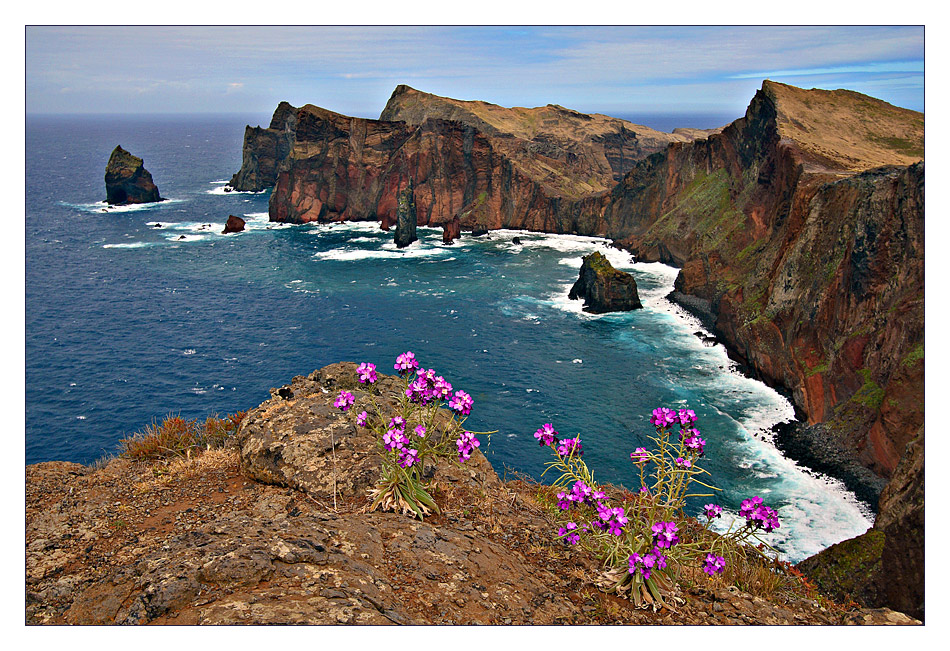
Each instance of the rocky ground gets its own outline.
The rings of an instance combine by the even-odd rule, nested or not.
[[[353,413],[341,414],[329,404],[356,366],[342,363],[297,379],[247,416],[234,446],[171,462],[134,462],[120,457],[96,468],[58,461],[28,466],[26,473],[26,624],[253,624],[276,623],[339,624],[907,624],[919,622],[895,611],[846,608],[809,592],[755,597],[715,579],[679,588],[683,603],[674,610],[637,610],[628,602],[597,590],[591,585],[599,570],[595,560],[553,538],[554,525],[539,501],[538,486],[525,480],[502,482],[479,452],[464,466],[440,466],[433,471],[442,512],[421,522],[396,513],[366,512],[365,483],[370,481],[374,452],[364,446]],[[298,474],[305,478],[293,485],[283,479]],[[270,463],[270,478],[260,469]]]

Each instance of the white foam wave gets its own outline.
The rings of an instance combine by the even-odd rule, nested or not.
[[[60,204],[86,212],[107,214],[108,213],[125,213],[149,210],[183,202],[185,200],[165,198],[160,202],[143,203],[120,205],[111,205],[104,201],[82,204],[64,202],[60,202]]]
[[[135,242],[126,243],[104,244],[102,248],[109,248],[128,249],[141,248],[146,247],[151,245],[151,243],[140,241]]]

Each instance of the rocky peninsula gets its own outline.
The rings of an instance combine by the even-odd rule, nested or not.
[[[378,120],[353,119],[310,105],[297,109],[281,103],[269,127],[245,139],[245,164],[235,178],[273,187],[269,210],[271,220],[293,222],[345,220],[394,221],[397,193],[411,175],[415,181],[418,225],[439,226],[457,218],[465,231],[506,228],[607,237],[643,261],[658,261],[681,267],[672,297],[701,318],[716,337],[752,374],[790,396],[800,421],[780,435],[779,445],[806,460],[815,455],[874,507],[885,485],[915,487],[918,493],[895,492],[915,508],[887,513],[896,503],[882,500],[878,520],[887,523],[894,514],[907,526],[891,524],[885,544],[870,544],[867,551],[910,548],[909,561],[898,570],[917,596],[916,614],[922,617],[923,543],[914,523],[923,519],[923,486],[900,470],[921,466],[924,445],[911,445],[923,427],[924,349],[924,115],[849,90],[807,90],[765,80],[742,117],[719,130],[656,135],[636,125],[553,106],[525,109],[442,98],[399,85]],[[881,587],[854,591],[856,596],[889,592]]]

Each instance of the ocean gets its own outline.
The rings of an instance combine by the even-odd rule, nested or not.
[[[419,228],[420,241],[401,251],[375,223],[289,226],[267,222],[268,193],[224,193],[225,183],[240,166],[244,124],[267,124],[269,115],[28,116],[26,120],[26,433],[26,464],[59,459],[87,464],[117,451],[118,440],[171,413],[197,419],[252,408],[269,397],[268,390],[335,361],[373,362],[385,373],[406,349],[476,401],[468,427],[483,431],[498,430],[481,447],[499,474],[540,476],[551,454],[536,443],[533,431],[550,421],[562,436],[581,435],[586,460],[598,480],[637,488],[629,452],[649,444],[651,410],[658,406],[693,408],[706,445],[705,467],[722,493],[717,501],[734,515],[743,499],[758,494],[780,513],[781,527],[769,539],[794,562],[869,528],[874,514],[840,484],[785,459],[772,443],[770,427],[794,417],[789,401],[763,384],[740,374],[721,346],[707,347],[695,334],[702,325],[668,300],[677,269],[639,262],[597,238],[500,231],[443,246],[440,229]],[[566,297],[586,253],[601,249],[614,265],[635,275],[645,309],[626,314],[589,315]],[[142,158],[166,202],[119,208],[105,207],[104,167],[116,144]],[[221,235],[229,213],[247,219],[246,233]],[[707,500],[696,500],[689,507],[696,513]]]

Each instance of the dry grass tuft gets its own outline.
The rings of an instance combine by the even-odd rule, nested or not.
[[[130,437],[120,440],[121,456],[138,461],[181,458],[186,460],[204,451],[224,447],[230,438],[236,431],[246,412],[239,412],[222,418],[214,416],[208,417],[200,426],[197,419],[188,420],[176,415],[169,415],[160,423],[153,423]]]

